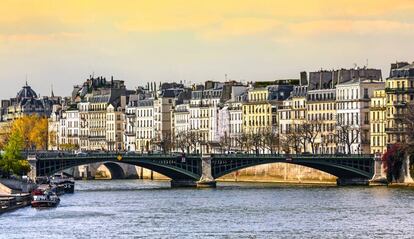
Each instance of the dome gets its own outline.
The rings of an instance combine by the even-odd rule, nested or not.
[[[37,94],[36,93],[31,87],[27,85],[27,82],[26,84],[18,93],[16,97],[20,102],[21,99],[32,98],[37,98]]]

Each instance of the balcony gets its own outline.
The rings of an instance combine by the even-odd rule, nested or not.
[[[382,111],[386,110],[386,106],[382,105],[372,105],[368,108],[370,108],[370,110],[377,111]]]
[[[385,132],[391,134],[396,134],[403,133],[406,131],[402,128],[385,128]]]
[[[132,118],[136,117],[136,114],[134,113],[125,113],[126,118]]]
[[[405,101],[394,101],[393,104],[395,107],[405,107],[407,104],[407,102]]]
[[[391,88],[387,87],[389,88],[385,88],[385,92],[388,93],[394,94],[399,93],[412,93],[414,92],[414,88]]]
[[[400,119],[405,117],[405,115],[401,113],[397,113],[392,115],[395,119],[396,118]]]
[[[135,132],[127,131],[123,133],[125,134],[123,135],[130,136],[135,136]]]

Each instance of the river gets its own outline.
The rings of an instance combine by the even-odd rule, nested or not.
[[[75,194],[61,196],[61,203],[58,208],[38,210],[29,207],[1,215],[0,220],[0,238],[168,238],[414,238],[414,190],[380,187],[289,186],[289,185],[249,183],[220,183],[216,189],[170,189],[168,182],[132,180],[114,180],[112,181],[77,181]]]

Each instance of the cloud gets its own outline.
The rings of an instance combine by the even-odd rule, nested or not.
[[[371,34],[369,35],[376,34],[374,35],[393,33],[411,33],[414,29],[414,24],[397,21],[381,20],[322,20],[318,21],[312,21],[299,23],[295,24],[291,24],[288,28],[292,34],[302,36],[316,36],[336,34],[353,34],[362,35]]]
[[[26,17],[22,17],[18,19],[3,19],[0,23],[0,40],[7,41],[26,41],[24,42],[33,41],[35,42],[40,41],[51,41],[73,39],[78,38],[83,35],[82,30],[77,28],[72,25],[64,23],[60,19],[49,16],[35,17],[28,16]]]
[[[21,34],[0,34],[0,39],[1,41],[14,42],[39,42],[56,41],[69,40],[74,39],[78,39],[83,36],[82,34],[78,33],[72,33],[62,32],[60,33],[38,34],[23,33]]]
[[[212,40],[222,40],[228,38],[244,36],[248,36],[260,34],[267,33],[274,31],[282,23],[274,19],[264,18],[256,18],[250,17],[248,18],[239,18],[229,19],[221,22],[216,25],[206,29],[203,29],[199,34],[203,39]]]
[[[123,31],[130,32],[160,32],[183,31],[187,31],[194,30],[205,27],[218,21],[217,17],[206,15],[198,15],[196,16],[170,16],[166,17],[150,16],[141,16],[116,24],[117,28]]]
[[[322,32],[328,30],[337,23],[340,31],[366,31],[353,24],[345,21],[359,21],[363,24],[368,25],[365,21],[369,21],[373,19],[391,19],[398,22],[402,17],[411,18],[410,11],[414,11],[414,1],[410,0],[391,1],[387,0],[338,0],[334,1],[320,0],[228,0],[224,1],[218,0],[203,1],[191,0],[121,0],[117,1],[103,0],[62,0],[58,1],[44,0],[28,0],[24,1],[2,0],[2,6],[0,10],[0,34],[23,35],[58,34],[62,32],[73,33],[87,32],[91,35],[126,33],[141,32],[139,33],[189,32],[203,40],[220,40],[241,37],[267,34],[272,38],[281,29],[289,28],[293,33],[318,31]],[[380,23],[372,23],[373,29]],[[397,27],[389,23],[388,28]]]

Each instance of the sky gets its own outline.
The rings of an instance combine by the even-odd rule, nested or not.
[[[389,71],[390,63],[397,61],[414,61],[414,0],[291,0],[287,1],[243,0],[141,0],[137,1],[121,0],[0,0],[0,99],[13,97],[26,81],[41,95],[49,95],[52,85],[56,95],[69,96],[73,85],[80,84],[91,75],[124,80],[130,90],[149,81],[172,81],[190,83],[198,83],[208,80],[222,80],[259,81],[286,78],[299,78],[300,71],[316,71],[322,69],[351,68],[355,65],[382,69],[385,79]]]

